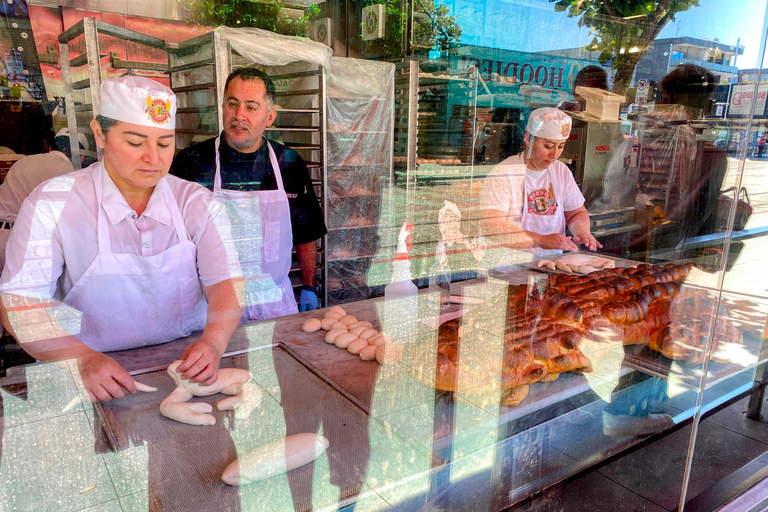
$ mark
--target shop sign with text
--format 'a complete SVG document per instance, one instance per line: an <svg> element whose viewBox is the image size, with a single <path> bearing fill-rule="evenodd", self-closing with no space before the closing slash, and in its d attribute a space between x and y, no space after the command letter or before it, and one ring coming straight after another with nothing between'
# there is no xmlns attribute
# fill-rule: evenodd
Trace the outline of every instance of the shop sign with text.
<svg viewBox="0 0 768 512"><path fill-rule="evenodd" d="M756 99L755 98L755 88L754 84L747 84L743 85L734 85L732 88L731 99L729 111L729 116L734 115L749 115L750 111L750 107L755 100L754 115L762 115L765 109L766 101L766 97L768 94L768 84L759 86Z"/></svg>
<svg viewBox="0 0 768 512"><path fill-rule="evenodd" d="M493 95L497 106L526 107L532 102L557 104L561 100L572 98L573 83L576 75L589 62L582 60L545 54L538 54L467 46L458 49L459 55L452 57L452 70L470 79L482 78ZM478 87L478 104L483 104L482 87Z"/></svg>

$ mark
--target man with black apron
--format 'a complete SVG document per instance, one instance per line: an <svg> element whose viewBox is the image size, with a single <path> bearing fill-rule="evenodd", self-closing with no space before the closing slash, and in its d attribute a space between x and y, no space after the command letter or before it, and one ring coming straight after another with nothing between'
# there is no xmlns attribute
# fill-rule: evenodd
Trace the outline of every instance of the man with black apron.
<svg viewBox="0 0 768 512"><path fill-rule="evenodd" d="M225 206L232 226L232 236L246 281L246 303L242 321L266 319L298 312L289 275L292 247L295 243L303 281L300 302L302 311L318 308L316 277L316 241L327 232L306 164L294 150L266 139L262 134L275 120L277 113L273 106L274 85L268 75L254 68L242 68L233 72L227 79L222 107L224 130L220 136L192 146L179 153L173 162L171 173L188 180L200 183L212 190Z"/></svg>

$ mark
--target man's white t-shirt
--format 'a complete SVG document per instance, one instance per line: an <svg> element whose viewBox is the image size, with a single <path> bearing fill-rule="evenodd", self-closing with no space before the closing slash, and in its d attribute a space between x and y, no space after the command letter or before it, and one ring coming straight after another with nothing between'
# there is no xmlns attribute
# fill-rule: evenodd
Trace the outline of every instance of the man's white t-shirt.
<svg viewBox="0 0 768 512"><path fill-rule="evenodd" d="M508 158L495 166L484 182L480 193L480 206L482 210L495 210L506 214L508 223L525 230L545 235L557 233L564 234L566 229L565 212L574 210L584 205L584 198L575 181L571 172L562 162L556 161L548 169L541 171L533 171L525 166L523 155L519 154ZM535 257L539 258L562 254L561 250L548 250L537 248L533 251Z"/></svg>

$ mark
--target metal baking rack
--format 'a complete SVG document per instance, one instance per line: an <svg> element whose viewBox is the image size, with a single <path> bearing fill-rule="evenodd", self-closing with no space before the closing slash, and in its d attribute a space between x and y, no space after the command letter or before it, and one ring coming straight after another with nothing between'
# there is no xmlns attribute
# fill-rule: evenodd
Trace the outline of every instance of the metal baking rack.
<svg viewBox="0 0 768 512"><path fill-rule="evenodd" d="M473 168L475 108L477 93L477 80L444 73L432 73L420 71L420 61L410 60L397 66L396 72L395 153L395 180L410 189L419 181L447 181L471 177ZM457 95L465 95L466 102L453 101ZM469 131L464 127L468 120L472 125Z"/></svg>

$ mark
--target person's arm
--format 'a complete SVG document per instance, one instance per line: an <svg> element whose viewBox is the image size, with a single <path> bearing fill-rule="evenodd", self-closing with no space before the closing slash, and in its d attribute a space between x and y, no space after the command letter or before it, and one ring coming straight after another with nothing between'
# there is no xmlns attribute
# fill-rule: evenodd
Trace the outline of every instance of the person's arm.
<svg viewBox="0 0 768 512"><path fill-rule="evenodd" d="M317 240L326 234L327 230L323 220L323 215L306 164L297 152L285 148L283 155L284 162L287 166L283 176L289 176L291 189L297 195L290 203L292 232L302 276L302 288L299 301L300 311L313 310L319 308L316 283L317 257Z"/></svg>
<svg viewBox="0 0 768 512"><path fill-rule="evenodd" d="M314 310L319 308L319 301L317 295L318 288L315 286L316 278L316 258L317 250L315 241L296 245L297 255L301 270L303 286L300 295L300 299L299 303L300 311L305 311Z"/></svg>
<svg viewBox="0 0 768 512"><path fill-rule="evenodd" d="M9 311L14 309L14 304L24 304L19 307L21 314L15 315L18 319L29 318L24 312L31 311L30 305L34 305L40 308L45 308L46 314L49 307L60 305L56 302L40 299L32 299L11 294L2 294L0 302L0 312L4 326L25 351L31 356L40 361L53 361L67 359L77 359L81 379L91 401L96 402L123 398L127 392L132 394L136 392L135 384L130 374L110 357L90 348L74 336L56 336L51 332L34 331L31 326L39 323L30 321L29 323L23 321L11 322L9 318ZM57 324L55 317L49 314L50 326ZM65 332L63 327L59 326L51 331ZM17 333L17 327L21 332Z"/></svg>
<svg viewBox="0 0 768 512"><path fill-rule="evenodd" d="M221 358L225 351L231 337L238 325L242 314L242 307L239 298L244 288L244 282L242 278L230 279L205 287L205 292L208 303L206 324L201 337L187 347L182 357L183 361L177 369L182 375L182 379L188 379L192 382L198 382L205 386L213 384L218 378L217 372Z"/></svg>
<svg viewBox="0 0 768 512"><path fill-rule="evenodd" d="M316 282L317 256L317 249L316 240L308 243L298 244L296 246L298 260L301 270L303 286L315 286Z"/></svg>
<svg viewBox="0 0 768 512"><path fill-rule="evenodd" d="M594 251L598 248L602 248L602 246L594 237L590 231L590 219L586 208L582 206L574 210L564 212L567 225L573 235L573 242L586 246L589 250ZM577 246L575 250L579 250Z"/></svg>
<svg viewBox="0 0 768 512"><path fill-rule="evenodd" d="M243 310L245 287L242 270L236 258L232 259L229 255L237 254L231 235L230 221L224 206L202 187L195 186L187 190L188 196L183 202L184 206L182 210L190 237L196 246L198 275L204 288L208 305L205 327L200 338L188 346L182 355L182 362L177 369L182 374L182 378L204 385L209 385L216 382L219 363L230 339L241 319Z"/></svg>
<svg viewBox="0 0 768 512"><path fill-rule="evenodd" d="M520 227L507 221L507 213L494 210L484 210L485 217L483 221L483 232L489 234L499 243L517 249L529 249L535 247L551 250L556 249L574 252L578 251L578 247L570 237L557 233L545 235L530 231L524 230Z"/></svg>

